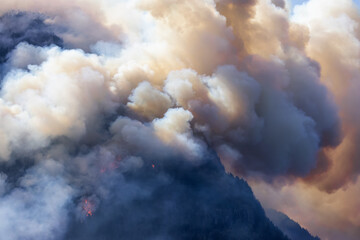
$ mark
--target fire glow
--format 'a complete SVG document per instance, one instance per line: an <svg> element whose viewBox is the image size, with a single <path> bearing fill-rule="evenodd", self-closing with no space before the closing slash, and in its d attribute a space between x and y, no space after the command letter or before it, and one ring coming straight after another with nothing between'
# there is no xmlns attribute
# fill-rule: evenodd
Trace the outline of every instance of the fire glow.
<svg viewBox="0 0 360 240"><path fill-rule="evenodd" d="M119 155L115 160L109 163L104 164L100 169L100 173L102 174L106 172L111 172L119 168L120 166L121 161L121 157Z"/></svg>
<svg viewBox="0 0 360 240"><path fill-rule="evenodd" d="M83 212L84 212L87 217L93 216L94 208L94 204L92 204L89 200L85 199L82 205Z"/></svg>

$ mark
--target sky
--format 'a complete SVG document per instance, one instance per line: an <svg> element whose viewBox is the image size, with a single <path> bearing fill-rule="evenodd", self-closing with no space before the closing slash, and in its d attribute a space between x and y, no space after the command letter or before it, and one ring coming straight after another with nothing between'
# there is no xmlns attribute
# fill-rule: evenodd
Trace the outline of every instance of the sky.
<svg viewBox="0 0 360 240"><path fill-rule="evenodd" d="M285 0L165 0L62 0L49 5L45 0L2 0L0 7L0 210L0 235L15 239L76 239L130 237L146 234L152 239L200 238L210 229L209 238L229 238L241 235L260 239L264 235L287 239L265 216L264 208L276 210L298 223L312 234L326 240L355 240L360 238L360 204L357 198L360 193L360 127L359 98L360 84L360 16L357 2L349 0L324 0L292 1L294 8L291 15ZM259 225L252 224L252 219L259 219ZM153 228L156 222L162 227Z"/></svg>
<svg viewBox="0 0 360 240"><path fill-rule="evenodd" d="M291 2L293 5L297 5L307 2L307 0L291 0Z"/></svg>
<svg viewBox="0 0 360 240"><path fill-rule="evenodd" d="M296 5L300 5L304 3L308 2L308 0L290 0L290 1L292 5L292 10L293 12L294 8ZM353 0L353 2L358 6L356 7L360 7L360 0Z"/></svg>
<svg viewBox="0 0 360 240"><path fill-rule="evenodd" d="M309 1L310 0L291 0L291 3L294 5L302 4ZM358 0L354 0L354 3L358 5L359 3L359 1Z"/></svg>

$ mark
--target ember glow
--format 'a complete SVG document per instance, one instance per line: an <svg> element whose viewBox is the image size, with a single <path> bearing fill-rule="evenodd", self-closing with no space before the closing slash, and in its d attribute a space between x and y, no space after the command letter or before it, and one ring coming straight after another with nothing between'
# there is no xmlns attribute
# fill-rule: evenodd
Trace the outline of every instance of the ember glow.
<svg viewBox="0 0 360 240"><path fill-rule="evenodd" d="M107 172L110 173L114 171L120 167L121 165L121 157L118 157L114 160L107 161L109 160L107 159L100 159L99 162L101 166L100 169L100 173L102 174Z"/></svg>
<svg viewBox="0 0 360 240"><path fill-rule="evenodd" d="M94 207L92 203L86 199L85 199L83 203L83 207L82 208L86 216L92 216L93 214L93 209Z"/></svg>
<svg viewBox="0 0 360 240"><path fill-rule="evenodd" d="M360 240L360 204L357 198L360 193L360 110L360 22L359 1L350 0L63 0L50 3L44 0L0 0L0 239L12 240L113 239L297 239Z"/></svg>

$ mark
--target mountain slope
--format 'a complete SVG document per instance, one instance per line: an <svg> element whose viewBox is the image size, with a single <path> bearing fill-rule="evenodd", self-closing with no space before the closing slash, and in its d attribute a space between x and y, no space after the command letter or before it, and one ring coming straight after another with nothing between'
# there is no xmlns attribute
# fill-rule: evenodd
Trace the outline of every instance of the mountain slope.
<svg viewBox="0 0 360 240"><path fill-rule="evenodd" d="M226 174L217 160L212 160L195 167L190 163L178 161L177 163L145 166L135 171L127 173L123 179L112 180L113 186L107 190L111 193L107 199L103 200L94 215L89 217L83 222L74 222L66 239L228 239L275 240L288 239L267 218L260 204L255 198L249 186L245 181Z"/></svg>
<svg viewBox="0 0 360 240"><path fill-rule="evenodd" d="M303 228L297 223L284 214L280 212L276 211L272 209L267 209L266 212L267 215L272 222L287 235L290 239L295 240L321 240L319 239L321 238L312 236L307 230Z"/></svg>

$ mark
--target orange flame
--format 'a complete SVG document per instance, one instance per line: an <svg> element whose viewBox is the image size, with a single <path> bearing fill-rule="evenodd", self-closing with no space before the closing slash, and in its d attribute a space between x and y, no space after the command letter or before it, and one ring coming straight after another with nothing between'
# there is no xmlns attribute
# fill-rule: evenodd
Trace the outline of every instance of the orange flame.
<svg viewBox="0 0 360 240"><path fill-rule="evenodd" d="M85 213L87 217L92 216L93 216L93 211L94 205L86 199L85 198L82 208Z"/></svg>

